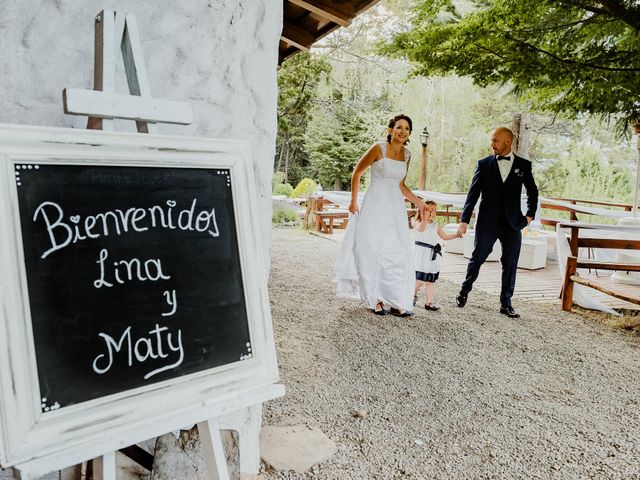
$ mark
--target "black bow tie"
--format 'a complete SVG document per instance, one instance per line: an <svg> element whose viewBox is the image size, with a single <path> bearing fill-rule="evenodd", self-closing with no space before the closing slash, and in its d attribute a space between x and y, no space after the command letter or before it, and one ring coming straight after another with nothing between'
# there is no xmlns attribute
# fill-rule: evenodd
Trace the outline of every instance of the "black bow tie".
<svg viewBox="0 0 640 480"><path fill-rule="evenodd" d="M509 156L505 156L497 155L496 158L496 160L510 160L510 157Z"/></svg>

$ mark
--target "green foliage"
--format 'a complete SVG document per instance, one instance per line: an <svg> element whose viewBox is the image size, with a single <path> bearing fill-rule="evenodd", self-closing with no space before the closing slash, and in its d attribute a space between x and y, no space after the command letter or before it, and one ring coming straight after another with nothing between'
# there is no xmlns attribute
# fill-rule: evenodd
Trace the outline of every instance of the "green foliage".
<svg viewBox="0 0 640 480"><path fill-rule="evenodd" d="M297 211L293 208L285 207L281 205L276 204L273 208L272 219L272 224L278 224L298 222L299 218Z"/></svg>
<svg viewBox="0 0 640 480"><path fill-rule="evenodd" d="M544 168L535 173L540 191L546 196L620 202L631 202L633 193L633 183L630 171L621 169L611 163L604 161L601 157L601 152L590 146L573 142L568 145L568 150L560 157Z"/></svg>
<svg viewBox="0 0 640 480"><path fill-rule="evenodd" d="M285 183L284 173L285 172L277 171L273 173L272 180L272 190L276 190L275 189L278 184L282 184Z"/></svg>
<svg viewBox="0 0 640 480"><path fill-rule="evenodd" d="M299 53L284 62L278 72L278 84L279 88L278 105L278 133L276 141L276 160L275 171L283 174L280 183L295 183L305 176L308 169L308 163L303 146L305 132L312 115L313 105L318 93L319 87L331 68L328 62L324 57L307 53Z"/></svg>
<svg viewBox="0 0 640 480"><path fill-rule="evenodd" d="M307 136L306 148L316 177L326 188L338 190L349 189L351 176L356 163L370 145L371 139L361 115L355 112L351 116L340 110L338 103L332 106L337 109L318 117L318 121L311 124Z"/></svg>
<svg viewBox="0 0 640 480"><path fill-rule="evenodd" d="M316 191L317 187L316 183L310 178L303 178L293 190L290 195L291 198L306 198L313 194Z"/></svg>
<svg viewBox="0 0 640 480"><path fill-rule="evenodd" d="M273 195L283 195L289 197L290 197L293 191L294 191L293 186L287 183L283 184L281 183L274 186L273 191Z"/></svg>
<svg viewBox="0 0 640 480"><path fill-rule="evenodd" d="M392 110L394 102L391 93L390 86L386 81L380 85L380 73L367 64L348 68L336 68L332 73L333 86L321 92L314 110L313 118L307 129L305 149L310 160L313 174L325 188L337 190L350 190L351 174L357 162L373 142L383 139L386 134L386 123L396 112ZM368 82L375 82L371 86Z"/></svg>
<svg viewBox="0 0 640 480"><path fill-rule="evenodd" d="M382 58L371 52L371 45L378 40L391 37L409 12L408 6L416 0L384 0L381 4L355 19L351 27L340 29L326 39L326 45L316 49L331 71L320 75L312 98L303 110L308 120L296 136L298 150L279 148L286 142L282 127L278 134L276 163L283 172L273 182L284 183L285 164L289 182L294 185L304 177L315 178L325 189L348 188L353 165L373 142L383 140L386 134L386 123L392 115L403 112L414 120L414 131L409 148L413 154L406 183L412 188L417 188L421 147L417 134L427 125L430 133L427 189L445 192L462 192L468 188L477 161L490 153L489 132L498 125L511 126L515 112L530 112L532 116L529 156L534 165L534 173L542 195L631 203L633 193L636 152L631 142L617 140L609 123L596 121L589 116L572 112L568 115L540 112L530 89L514 97L510 92L516 84L509 81L509 69L520 68L514 62L529 64L529 53L516 49L502 62L487 59L485 66L486 82L478 81L472 74L473 67L458 70L456 55L475 62L474 55L497 40L493 36L505 34L505 24L520 22L511 34L525 35L529 19L522 17L522 8L538 9L538 3L523 7L513 0L514 13L506 12L488 21L496 31L486 37L467 31L470 46L454 32L442 36L442 46L430 40L429 62L441 65L440 76L406 78L412 66L403 59ZM466 10L453 9L453 3L442 0L427 3L420 1L427 10L415 24L428 21L441 28L453 28L470 15L478 15L488 8L505 8L506 2L455 1L456 7L465 6ZM550 83L558 82L557 99L565 98L567 83L577 77L569 76L567 82L546 68L539 70L533 69L532 88L540 83L539 72L550 75ZM602 90L609 88L613 99L620 92L603 81ZM300 57L296 55L284 63L281 70ZM548 20L550 26L559 18L552 15ZM449 42L460 41L456 48L450 49ZM284 101L293 106L297 102L292 98ZM570 93L578 94L583 82ZM422 40L416 39L414 47L420 48ZM531 38L537 41L538 34L533 31ZM472 55L465 49L477 48ZM561 0L556 8L565 8ZM500 73L488 74L491 68ZM446 68L447 64L455 66L454 70Z"/></svg>
<svg viewBox="0 0 640 480"><path fill-rule="evenodd" d="M640 107L637 97L640 85L640 3L629 0L601 2L588 1L520 0L473 1L464 3L473 7L465 13L456 9L453 1L441 0L433 2L422 2L416 7L412 29L397 34L381 46L381 52L392 56L409 58L416 65L413 74L425 76L453 74L470 76L478 86L511 84L514 92L531 103L534 108L563 113L574 117L583 112L617 120L621 131L637 118Z"/></svg>

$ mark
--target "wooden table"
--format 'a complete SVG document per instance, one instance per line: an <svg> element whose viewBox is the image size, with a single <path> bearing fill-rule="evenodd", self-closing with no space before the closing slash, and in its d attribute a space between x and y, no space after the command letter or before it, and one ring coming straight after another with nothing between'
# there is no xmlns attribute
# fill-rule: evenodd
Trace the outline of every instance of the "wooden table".
<svg viewBox="0 0 640 480"><path fill-rule="evenodd" d="M316 223L316 230L322 232L329 234L333 234L334 222L337 219L343 220L341 224L341 228L346 228L348 222L349 212L339 211L315 211Z"/></svg>

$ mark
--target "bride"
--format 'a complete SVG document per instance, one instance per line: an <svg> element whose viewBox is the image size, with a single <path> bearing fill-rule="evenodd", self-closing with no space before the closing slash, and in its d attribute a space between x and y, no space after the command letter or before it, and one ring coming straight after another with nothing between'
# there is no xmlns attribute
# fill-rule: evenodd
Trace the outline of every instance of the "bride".
<svg viewBox="0 0 640 480"><path fill-rule="evenodd" d="M335 276L338 296L358 297L377 315L393 314L402 317L412 316L413 292L415 285L415 271L409 237L409 229L405 204L405 198L420 208L421 212L426 210L426 204L409 190L405 183L411 153L406 148L412 129L412 121L408 116L401 114L390 120L386 142L374 143L360 159L352 174L350 211L353 215L349 223L342 246L336 261ZM371 180L360 209L357 200L362 174L371 166Z"/></svg>

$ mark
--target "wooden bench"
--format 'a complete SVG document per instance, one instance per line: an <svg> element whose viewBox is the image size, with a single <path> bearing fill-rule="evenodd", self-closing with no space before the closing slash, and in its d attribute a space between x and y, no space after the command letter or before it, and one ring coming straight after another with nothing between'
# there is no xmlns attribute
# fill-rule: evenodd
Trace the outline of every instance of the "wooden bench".
<svg viewBox="0 0 640 480"><path fill-rule="evenodd" d="M329 234L333 234L333 228L346 228L348 222L349 212L317 211L315 213L317 231L320 231ZM407 209L409 228L413 227L412 223L415 218L418 209ZM334 224L335 220L343 220L339 225Z"/></svg>
<svg viewBox="0 0 640 480"><path fill-rule="evenodd" d="M640 304L640 296L619 292L597 281L578 276L577 269L582 268L625 271L640 271L640 263L626 263L606 262L589 259L578 258L578 249L582 247L587 248L623 249L640 250L640 240L631 240L624 237L632 233L638 235L638 227L616 226L578 222L560 222L561 228L571 229L570 244L571 255L568 257L562 291L562 309L569 312L573 303L573 293L574 283L578 283L631 303ZM580 229L605 230L614 228L619 233L620 238L580 238L579 233Z"/></svg>

